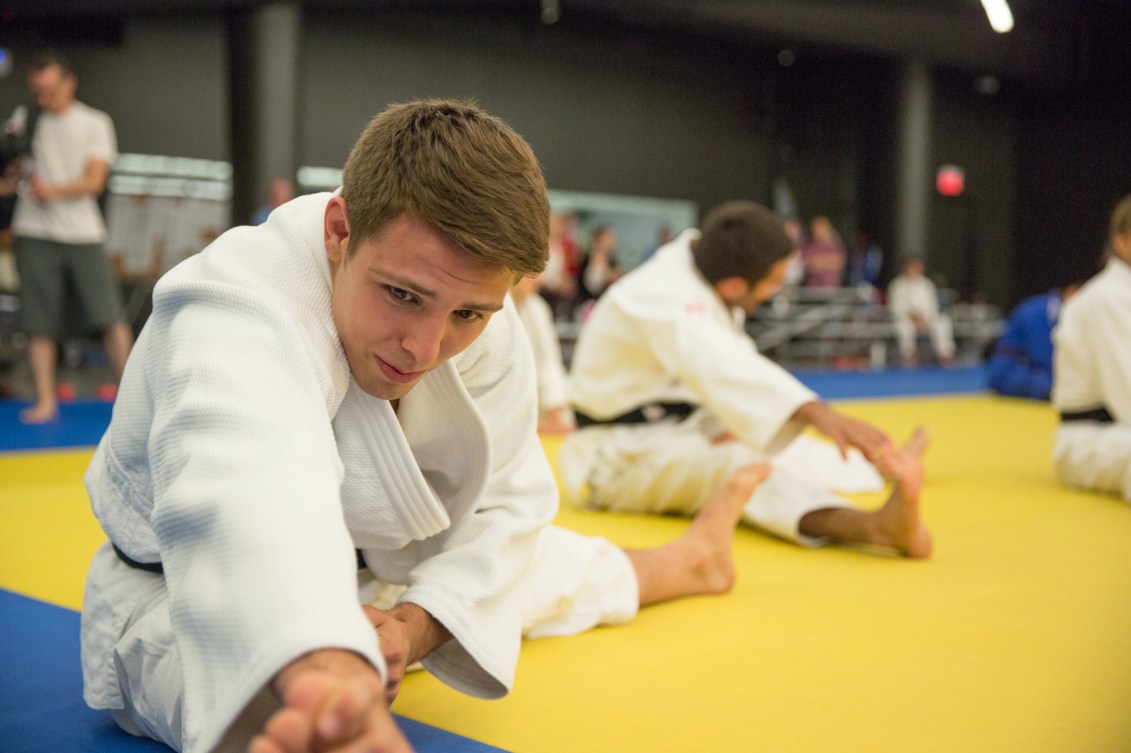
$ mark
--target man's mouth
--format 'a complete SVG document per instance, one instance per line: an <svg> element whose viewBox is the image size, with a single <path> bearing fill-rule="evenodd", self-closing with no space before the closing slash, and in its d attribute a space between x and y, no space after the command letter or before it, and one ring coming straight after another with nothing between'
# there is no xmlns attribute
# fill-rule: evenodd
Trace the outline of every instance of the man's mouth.
<svg viewBox="0 0 1131 753"><path fill-rule="evenodd" d="M424 373L424 371L403 371L388 363L379 357L377 357L378 364L384 376L392 382L404 384L413 382L420 378Z"/></svg>

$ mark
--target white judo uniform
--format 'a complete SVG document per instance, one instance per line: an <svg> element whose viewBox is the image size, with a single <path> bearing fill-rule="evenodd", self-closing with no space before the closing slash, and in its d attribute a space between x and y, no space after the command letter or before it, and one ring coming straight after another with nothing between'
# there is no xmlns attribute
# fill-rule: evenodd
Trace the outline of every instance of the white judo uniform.
<svg viewBox="0 0 1131 753"><path fill-rule="evenodd" d="M534 355L539 406L543 410L568 407L567 377L557 332L554 325L552 312L548 303L540 295L532 294L521 301L516 301L516 309L530 339Z"/></svg>
<svg viewBox="0 0 1131 753"><path fill-rule="evenodd" d="M1131 503L1131 266L1118 258L1112 258L1102 271L1065 302L1054 336L1053 402L1062 415L1076 414L1075 420L1063 420L1056 431L1053 459L1059 476L1064 483L1075 487L1119 493ZM1086 415L1105 409L1111 420L1097 420Z"/></svg>
<svg viewBox="0 0 1131 753"><path fill-rule="evenodd" d="M322 217L329 194L296 198L258 228L236 228L162 278L154 291L154 308L126 369L110 427L100 443L85 479L96 516L111 542L136 563L162 563L164 575L128 566L106 543L96 555L88 575L81 634L85 700L94 708L112 709L121 727L190 752L242 748L278 705L266 685L277 670L308 651L329 647L353 650L385 672L374 630L359 608L356 547L379 578L407 586L400 600L418 604L444 624L455 638L424 659L426 668L462 692L483 697L503 696L512 685L524 615L540 609L550 631L595 624L612 597L612 622L635 614L635 583L627 558L609 543L569 534L543 535L557 502L554 478L535 434L534 374L526 336L510 303L465 351L429 374L399 403L398 411L355 388L330 315L330 276L322 238ZM578 554L601 562L595 602L578 601L588 570L583 558L558 584L550 605L523 603L535 555L557 564Z"/></svg>
<svg viewBox="0 0 1131 753"><path fill-rule="evenodd" d="M953 358L956 348L953 333L953 324L949 316L940 311L937 289L933 281L924 276L912 277L901 275L892 280L888 290L888 308L892 316L898 347L902 357L907 359L915 355L917 330L913 317L919 317L926 321L928 328L927 332L937 357L944 359Z"/></svg>
<svg viewBox="0 0 1131 753"><path fill-rule="evenodd" d="M579 430L565 440L558 456L569 498L576 503L620 511L695 514L727 475L743 464L772 458L774 472L756 490L744 509L743 521L804 545L820 543L798 533L799 520L810 510L849 505L831 491L879 490L884 484L877 471L855 450L845 463L832 445L800 436L804 426L790 419L799 407L819 398L779 365L759 353L753 340L744 332L742 312L729 309L695 268L690 245L699 232L689 229L615 284L600 298L580 334L571 365L571 397L577 413L604 422L639 409L652 420L642 423L597 424ZM662 404L689 404L695 408L687 418L663 417ZM725 432L739 441L715 441Z"/></svg>

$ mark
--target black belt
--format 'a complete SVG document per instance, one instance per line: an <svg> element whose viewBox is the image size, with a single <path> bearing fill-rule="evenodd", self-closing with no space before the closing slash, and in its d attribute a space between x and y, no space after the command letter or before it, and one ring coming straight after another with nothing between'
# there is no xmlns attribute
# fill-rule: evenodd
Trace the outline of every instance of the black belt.
<svg viewBox="0 0 1131 753"><path fill-rule="evenodd" d="M688 403L651 403L619 416L609 419L595 419L575 409L575 418L578 428L597 425L629 424L654 423L667 418L676 417L680 420L686 419L699 407Z"/></svg>
<svg viewBox="0 0 1131 753"><path fill-rule="evenodd" d="M117 545L112 543L112 548L120 560L124 563L133 568L138 569L157 574L164 574L163 566L161 562L140 562L133 559L123 552ZM356 549L356 554L358 569L361 570L368 568L362 554L362 550Z"/></svg>
<svg viewBox="0 0 1131 753"><path fill-rule="evenodd" d="M1101 407L1096 409L1086 411L1068 412L1061 412L1060 417L1062 422L1094 421L1100 423L1114 423L1114 418L1106 408Z"/></svg>

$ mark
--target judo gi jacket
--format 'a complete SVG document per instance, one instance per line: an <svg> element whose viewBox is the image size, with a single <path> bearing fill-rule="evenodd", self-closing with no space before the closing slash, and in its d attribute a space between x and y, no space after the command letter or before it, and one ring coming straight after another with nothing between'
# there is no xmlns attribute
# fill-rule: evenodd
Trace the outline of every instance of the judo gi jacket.
<svg viewBox="0 0 1131 753"><path fill-rule="evenodd" d="M466 350L425 376L397 407L351 388L350 371L331 317L331 280L323 239L323 216L329 194L300 197L275 211L264 226L235 228L163 277L154 290L154 308L127 365L110 427L100 443L85 479L95 514L111 542L137 563L162 563L164 574L94 565L88 578L82 629L84 697L94 708L121 708L125 702L118 640L145 605L136 594L143 579L163 578L171 629L183 674L182 688L151 687L157 703L180 704L184 751L210 751L244 706L287 663L309 651L331 647L354 651L385 671L375 632L358 605L356 547L380 579L408 585L403 598L429 610L455 637L425 660L428 669L463 693L499 697L511 687L520 642L521 612L513 586L530 564L539 531L554 517L557 499L553 476L536 437L535 380L529 346L510 301Z"/></svg>

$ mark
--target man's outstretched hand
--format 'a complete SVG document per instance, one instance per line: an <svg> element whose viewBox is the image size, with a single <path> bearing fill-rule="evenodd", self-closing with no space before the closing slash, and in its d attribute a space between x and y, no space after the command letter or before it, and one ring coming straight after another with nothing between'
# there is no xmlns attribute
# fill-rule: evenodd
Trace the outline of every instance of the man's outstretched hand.
<svg viewBox="0 0 1131 753"><path fill-rule="evenodd" d="M273 684L284 704L267 722L262 732L253 739L248 753L411 753L411 748L396 724L388 708L381 676L366 660L353 652L336 649L323 649L300 657L278 673Z"/></svg>
<svg viewBox="0 0 1131 753"><path fill-rule="evenodd" d="M854 447L861 451L870 462L874 462L878 453L882 448L891 444L891 440L885 433L863 421L845 416L834 411L821 402L810 402L800 407L794 414L794 419L803 421L834 442L838 447L843 458L847 459L848 448Z"/></svg>

